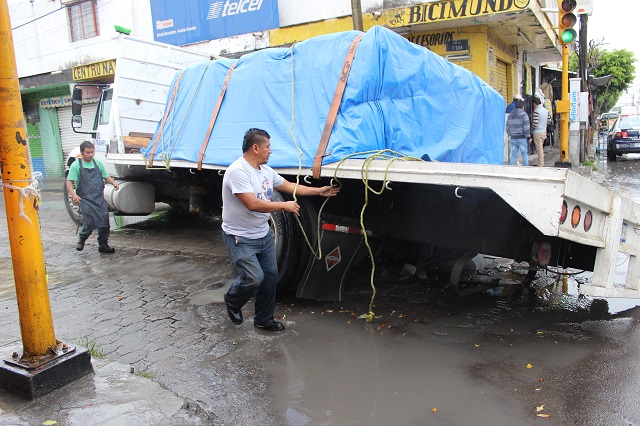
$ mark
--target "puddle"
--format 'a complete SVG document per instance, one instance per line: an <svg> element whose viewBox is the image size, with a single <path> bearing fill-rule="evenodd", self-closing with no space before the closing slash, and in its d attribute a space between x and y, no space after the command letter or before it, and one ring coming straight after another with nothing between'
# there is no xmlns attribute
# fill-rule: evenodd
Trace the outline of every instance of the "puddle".
<svg viewBox="0 0 640 426"><path fill-rule="evenodd" d="M305 330L302 338L296 332L289 333L278 341L279 358L267 364L270 373L275 379L271 387L276 411L291 425L398 424L439 424L439 419L446 419L447 424L476 424L513 425L514 419L523 418L524 414L518 407L501 402L495 393L486 392L483 384L473 380L467 373L467 365L472 362L473 344L468 344L468 351L450 351L451 335L444 337L437 333L442 327L423 324L410 324L402 331L365 323L361 319L348 324L348 316L326 314L315 319L307 317L296 317L294 328ZM459 327L454 341L470 343L477 331ZM467 408L460 410L459 401L467 401Z"/></svg>
<svg viewBox="0 0 640 426"><path fill-rule="evenodd" d="M187 297L189 304L197 306L202 306L214 303L223 303L223 297L231 282L224 283L220 282L213 285L214 286L221 286L213 289L208 289L204 290L191 294Z"/></svg>

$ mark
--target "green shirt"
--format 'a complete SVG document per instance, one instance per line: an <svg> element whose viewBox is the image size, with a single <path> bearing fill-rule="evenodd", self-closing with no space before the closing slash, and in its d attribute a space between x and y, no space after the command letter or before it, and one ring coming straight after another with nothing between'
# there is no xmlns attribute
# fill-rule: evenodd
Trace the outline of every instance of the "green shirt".
<svg viewBox="0 0 640 426"><path fill-rule="evenodd" d="M89 169L93 169L94 165L93 161L91 162L85 162L79 158L78 160L74 161L70 167L67 179L74 182L76 184L78 183L80 170L79 169L81 161L83 166L83 167ZM106 179L109 175L101 161L95 158L95 162L96 162L101 172L103 179Z"/></svg>

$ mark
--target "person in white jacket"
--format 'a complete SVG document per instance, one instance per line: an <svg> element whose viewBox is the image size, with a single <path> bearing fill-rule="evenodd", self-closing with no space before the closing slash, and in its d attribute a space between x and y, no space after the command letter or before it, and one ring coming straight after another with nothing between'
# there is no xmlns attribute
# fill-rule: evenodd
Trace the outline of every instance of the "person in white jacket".
<svg viewBox="0 0 640 426"><path fill-rule="evenodd" d="M532 116L532 128L533 140L538 156L538 162L537 166L542 167L544 166L544 142L547 136L547 125L549 116L546 108L542 104L542 100L538 97L534 97L533 100L534 104L534 108Z"/></svg>

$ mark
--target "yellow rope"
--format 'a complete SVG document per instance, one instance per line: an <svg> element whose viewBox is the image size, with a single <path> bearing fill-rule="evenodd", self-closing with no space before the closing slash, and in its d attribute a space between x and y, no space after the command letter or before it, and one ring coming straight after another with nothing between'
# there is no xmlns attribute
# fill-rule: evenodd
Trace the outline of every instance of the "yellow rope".
<svg viewBox="0 0 640 426"><path fill-rule="evenodd" d="M367 156L364 160L361 172L361 177L364 184L365 200L360 215L360 224L363 236L371 261L371 269L370 282L372 293L368 313L361 316L369 323L376 317L373 310L375 299L377 292L374 281L375 269L375 261L364 223L364 215L368 204L369 192L381 196L388 184L387 176L391 164L396 161L424 161L419 158L405 155L388 149L358 152L350 154L342 158L338 163L334 172L333 180L340 185L337 174L343 162L349 158ZM295 120L295 99L294 54L293 50L295 43L291 48L291 117L290 134L299 153L298 158L298 171L292 198L297 202L296 194L302 172L302 158L303 152L298 143L293 131ZM330 197L327 197L318 212L317 221L317 251L312 245L298 216L294 216L306 242L314 257L318 260L322 260L321 237L321 218L322 212ZM373 160L387 160L383 181L380 189L376 190L369 185L369 168Z"/></svg>
<svg viewBox="0 0 640 426"><path fill-rule="evenodd" d="M369 243L364 220L364 216L369 198L369 191L377 195L381 195L387 187L388 183L387 177L389 169L392 163L396 161L424 161L418 158L405 155L388 149L378 150L355 153L346 156L340 160L335 170L333 179L339 183L337 176L338 171L343 162L347 159L356 156L369 155L364 160L361 170L361 177L364 184L365 196L365 200L360 215L360 223L365 244L367 248L371 262L370 284L372 289L372 295L370 300L368 313L362 315L366 322L370 322L376 317L373 311L374 304L377 293L374 281L375 269L375 261L371 247ZM369 169L373 160L387 160L384 176L379 191L372 188L369 183Z"/></svg>

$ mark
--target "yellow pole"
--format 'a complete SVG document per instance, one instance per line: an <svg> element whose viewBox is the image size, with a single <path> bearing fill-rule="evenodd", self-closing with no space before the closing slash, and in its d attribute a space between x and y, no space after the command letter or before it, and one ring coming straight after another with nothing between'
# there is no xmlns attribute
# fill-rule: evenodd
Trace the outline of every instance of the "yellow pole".
<svg viewBox="0 0 640 426"><path fill-rule="evenodd" d="M10 21L6 0L0 0L0 166L2 170L2 181L9 235L23 348L22 360L48 354L48 348L56 346L47 285L47 279L36 204L38 194L33 191L31 168L25 130Z"/></svg>
<svg viewBox="0 0 640 426"><path fill-rule="evenodd" d="M569 162L569 157L568 155L569 151L568 143L569 139L569 112L570 104L569 97L568 56L568 44L562 44L562 78L561 89L562 91L561 98L564 108L561 108L560 119L560 162Z"/></svg>

